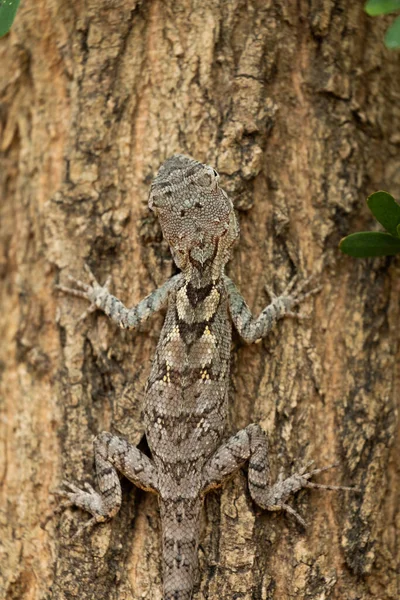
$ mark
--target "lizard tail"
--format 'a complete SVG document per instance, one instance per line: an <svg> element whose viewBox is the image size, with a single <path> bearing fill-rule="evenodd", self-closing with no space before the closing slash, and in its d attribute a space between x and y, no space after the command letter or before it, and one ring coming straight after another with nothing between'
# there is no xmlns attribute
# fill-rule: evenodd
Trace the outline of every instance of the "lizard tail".
<svg viewBox="0 0 400 600"><path fill-rule="evenodd" d="M197 572L198 556L197 558L202 503L201 498L193 499L161 500L160 505L162 528L163 552L163 577L164 591L163 600L190 600Z"/></svg>

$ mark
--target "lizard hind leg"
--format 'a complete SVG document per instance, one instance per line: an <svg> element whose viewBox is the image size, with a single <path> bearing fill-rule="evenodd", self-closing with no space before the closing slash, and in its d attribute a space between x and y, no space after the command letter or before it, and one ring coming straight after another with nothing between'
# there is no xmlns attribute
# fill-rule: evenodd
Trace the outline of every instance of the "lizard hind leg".
<svg viewBox="0 0 400 600"><path fill-rule="evenodd" d="M232 437L223 445L217 451L205 466L203 479L204 483L203 492L206 493L209 489L219 486L249 459L248 479L250 493L253 499L261 508L272 511L284 510L294 516L302 526L306 525L304 520L287 502L289 496L303 488L317 488L327 490L358 491L354 488L341 486L332 486L314 483L309 480L314 476L337 465L309 470L310 464L306 465L290 476L285 479L281 474L276 483L271 485L270 469L269 465L267 440L265 434L259 425L253 423Z"/></svg>
<svg viewBox="0 0 400 600"><path fill-rule="evenodd" d="M124 475L140 488L157 493L158 489L156 467L150 459L134 446L124 439L106 432L102 432L94 439L94 448L97 478L99 493L88 484L84 484L85 491L74 484L66 481L62 482L65 489L58 490L54 492L67 500L67 504L76 506L90 513L94 517L78 530L77 535L84 529L97 523L106 521L113 517L120 510L122 494L118 471Z"/></svg>

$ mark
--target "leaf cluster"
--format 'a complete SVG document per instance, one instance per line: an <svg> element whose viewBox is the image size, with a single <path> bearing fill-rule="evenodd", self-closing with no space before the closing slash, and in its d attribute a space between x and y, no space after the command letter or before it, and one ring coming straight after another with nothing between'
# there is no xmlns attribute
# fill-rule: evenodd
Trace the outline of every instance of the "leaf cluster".
<svg viewBox="0 0 400 600"><path fill-rule="evenodd" d="M1 37L8 33L14 20L19 5L21 0L0 0L0 37Z"/></svg>
<svg viewBox="0 0 400 600"><path fill-rule="evenodd" d="M368 15L373 16L377 16L392 13L400 10L400 0L368 0L366 3L364 8ZM389 27L386 32L384 40L385 46L389 49L393 49L400 48L400 16L398 16Z"/></svg>
<svg viewBox="0 0 400 600"><path fill-rule="evenodd" d="M375 231L354 233L342 239L339 245L340 250L344 253L354 257L370 257L394 255L400 252L400 206L389 193L382 191L378 191L370 196L367 200L368 206L374 216L377 220L386 230L386 232Z"/></svg>

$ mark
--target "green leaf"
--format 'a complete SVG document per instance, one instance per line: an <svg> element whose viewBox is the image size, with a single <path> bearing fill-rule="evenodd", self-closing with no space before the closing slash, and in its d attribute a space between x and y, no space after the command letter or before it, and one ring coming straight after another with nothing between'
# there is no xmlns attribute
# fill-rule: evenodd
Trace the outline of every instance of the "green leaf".
<svg viewBox="0 0 400 600"><path fill-rule="evenodd" d="M10 29L15 17L20 1L21 0L0 0L0 37L4 36Z"/></svg>
<svg viewBox="0 0 400 600"><path fill-rule="evenodd" d="M397 227L400 223L400 206L389 193L382 191L378 191L368 197L367 202L369 208L376 219L391 235L398 237Z"/></svg>
<svg viewBox="0 0 400 600"><path fill-rule="evenodd" d="M381 232L357 232L359 233L354 233L342 239L339 245L340 250L344 253L354 257L372 257L392 255L400 253L400 240L387 233Z"/></svg>
<svg viewBox="0 0 400 600"><path fill-rule="evenodd" d="M400 9L400 0L368 0L365 5L364 8L368 15L373 16L381 15L390 13Z"/></svg>
<svg viewBox="0 0 400 600"><path fill-rule="evenodd" d="M397 234L400 239L400 225L398 225L397 228Z"/></svg>
<svg viewBox="0 0 400 600"><path fill-rule="evenodd" d="M400 47L400 17L397 17L390 27L387 30L384 39L385 46L389 49L395 49Z"/></svg>

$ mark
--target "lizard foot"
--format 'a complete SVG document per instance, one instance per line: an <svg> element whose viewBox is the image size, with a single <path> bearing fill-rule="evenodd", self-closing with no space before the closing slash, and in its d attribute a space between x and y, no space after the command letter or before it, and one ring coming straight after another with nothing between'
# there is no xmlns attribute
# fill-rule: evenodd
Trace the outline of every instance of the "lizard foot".
<svg viewBox="0 0 400 600"><path fill-rule="evenodd" d="M310 284L315 280L316 276L314 274L305 279L296 286L298 279L297 275L294 276L283 291L281 295L277 295L270 286L266 285L265 290L272 301L281 302L285 305L285 316L300 319L307 319L310 317L301 312L297 313L292 310L295 307L304 302L307 298L320 292L323 286L320 285L313 287L307 291L305 291Z"/></svg>
<svg viewBox="0 0 400 600"><path fill-rule="evenodd" d="M79 536L85 529L93 527L95 524L107 521L112 515L107 514L107 510L105 509L103 500L100 494L94 490L90 484L84 483L86 491L82 490L74 484L64 480L62 483L68 490L61 489L53 491L53 494L66 499L61 503L61 507L64 508L72 506L76 506L88 512L92 515L92 518L79 528L73 537Z"/></svg>
<svg viewBox="0 0 400 600"><path fill-rule="evenodd" d="M360 492L360 489L356 487L320 484L309 481L312 477L330 469L337 467L338 463L320 468L310 469L314 461L310 461L290 476L284 479L283 474L280 474L276 483L269 489L267 495L263 497L262 502L257 501L262 507L272 511L284 510L294 516L299 523L306 528L306 522L291 506L287 504L287 500L290 495L304 488L310 488L333 491L343 491Z"/></svg>
<svg viewBox="0 0 400 600"><path fill-rule="evenodd" d="M96 301L105 291L107 294L110 292L111 276L108 276L106 281L103 286L100 285L87 264L83 265L89 277L90 285L69 275L68 278L75 287L69 287L61 285L56 285L55 288L63 293L88 300L90 303L89 307L84 311L77 321L77 325L83 321L90 314L96 311L98 307Z"/></svg>

